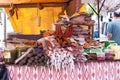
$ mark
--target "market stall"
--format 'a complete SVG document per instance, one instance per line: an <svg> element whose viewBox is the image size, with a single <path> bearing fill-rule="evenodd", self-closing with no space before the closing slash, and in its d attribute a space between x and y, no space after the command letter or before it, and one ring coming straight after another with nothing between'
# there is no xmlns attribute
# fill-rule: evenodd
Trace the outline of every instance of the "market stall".
<svg viewBox="0 0 120 80"><path fill-rule="evenodd" d="M2 4L1 6L6 7L11 7L10 9L6 9L9 15L13 22L18 20L17 21L16 25L14 23L14 27L18 24L22 25L21 30L24 24L20 24L21 18L22 16L18 16L17 11L19 8L24 7L37 7L38 12L38 8L43 9L44 7L57 6L67 6L66 9L62 8L61 10L62 14L56 15L59 18L55 20L51 23L54 25L54 30L51 29L52 27L46 27L47 30L49 28L49 30L41 31L41 33L36 35L25 35L24 30L26 30L26 33L31 33L33 29L31 27L31 32L29 32L29 30L27 26L22 30L24 34L19 33L15 34L9 34L6 41L4 42L6 43L5 47L0 50L0 53L5 55L0 55L0 60L1 64L6 64L6 66L8 70L8 76L10 80L119 80L120 78L119 76L120 72L120 56L119 52L120 50L120 46L114 41L108 41L102 42L96 41L93 39L93 35L94 25L95 21L90 18L94 14L89 14L85 12L80 12L79 9L80 11L81 0L56 0L51 2L47 1L46 2L41 0L39 5L36 1L29 1L33 4L27 4L28 0L20 2L16 2L12 4L5 2L5 5ZM41 27L37 27L37 31L38 30L45 28L44 25L41 29ZM34 26L24 21L21 21L29 24L29 27ZM73 8L72 9L71 5L78 5ZM66 10L67 14L68 15L65 15L64 10ZM13 17L17 17L14 21L15 18L13 20ZM40 20L37 20L38 23L40 23ZM29 18L31 16L25 15ZM16 30L14 31L20 30L16 28ZM39 16L38 13L37 11L37 16ZM31 18L28 19L32 20Z"/></svg>
<svg viewBox="0 0 120 80"><path fill-rule="evenodd" d="M33 40L19 39L19 37L13 39L13 41L8 42L8 45L15 44L14 45L16 49L14 50L9 50L12 49L8 46L8 49L5 49L5 53L3 54L6 54L5 60L8 65L7 66L8 71L10 80L22 80L20 79L29 80L56 80L81 80L94 80L98 79L98 80L102 79L111 80L119 80L119 70L119 60L120 56L119 55L119 51L120 47L114 42L110 42L100 43L91 39L93 38L85 35L91 35L87 33L88 30L81 30L80 33L76 32L81 29L83 28L79 27L75 27L72 32L72 25L65 24L64 26L68 26L63 34L61 31L62 30L61 25L63 26L63 24L57 24L56 22L56 30L51 36L45 33L43 33L41 38L34 42ZM78 35L81 34L85 37L76 37L75 36L79 36ZM87 34L83 34L82 31L86 32L86 33ZM8 53L10 53L11 57L9 57ZM71 35L75 35L74 36L74 37L70 37ZM15 55L16 56L18 57L16 59ZM60 23L60 19L58 23ZM69 28L69 32L67 31ZM18 51L16 54L16 50ZM72 17L75 18L77 17ZM73 20L75 19L70 19Z"/></svg>

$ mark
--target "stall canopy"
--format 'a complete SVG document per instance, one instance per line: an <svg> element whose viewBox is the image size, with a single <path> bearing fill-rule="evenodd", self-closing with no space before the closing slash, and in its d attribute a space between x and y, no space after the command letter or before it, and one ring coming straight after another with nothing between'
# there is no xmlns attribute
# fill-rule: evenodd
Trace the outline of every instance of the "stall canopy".
<svg viewBox="0 0 120 80"><path fill-rule="evenodd" d="M69 16L75 13L75 8L77 8L73 5L76 5L77 1L79 1L80 3L78 4L81 4L81 1L82 0L0 0L0 7L4 7L6 11L11 22L15 32L20 32L24 34L39 34L40 32L40 30L52 30L52 22L53 24L58 17L58 15L63 14L68 14ZM85 12L86 12L86 6L84 5L80 5L80 11Z"/></svg>
<svg viewBox="0 0 120 80"><path fill-rule="evenodd" d="M53 2L55 3L56 2L68 2L70 0L3 0L5 1L1 0L0 1L0 3L7 4L12 4L10 3L16 4L20 4L25 3L23 4L28 3L36 3L41 2L39 3L44 3L51 2L49 3Z"/></svg>

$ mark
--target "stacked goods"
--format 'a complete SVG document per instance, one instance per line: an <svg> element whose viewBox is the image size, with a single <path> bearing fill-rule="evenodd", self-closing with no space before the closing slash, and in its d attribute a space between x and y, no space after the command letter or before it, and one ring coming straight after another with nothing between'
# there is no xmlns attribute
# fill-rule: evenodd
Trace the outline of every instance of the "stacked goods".
<svg viewBox="0 0 120 80"><path fill-rule="evenodd" d="M105 58L105 53L101 52L99 53L97 53L97 60L104 60L108 58L106 56Z"/></svg>
<svg viewBox="0 0 120 80"><path fill-rule="evenodd" d="M114 59L114 56L116 57L117 56L117 54L113 52L114 50L111 49L107 49L105 50L105 58L106 60L113 60ZM116 55L116 56L115 55Z"/></svg>
<svg viewBox="0 0 120 80"><path fill-rule="evenodd" d="M17 62L17 59L15 63L19 65L28 65L28 66L32 65L43 66L47 66L47 62L49 58L43 51L44 50L42 50L38 48L34 48L34 49L30 51L23 57L19 60Z"/></svg>
<svg viewBox="0 0 120 80"><path fill-rule="evenodd" d="M71 23L78 25L82 25L93 26L95 22L95 21L91 19L92 14L90 14L82 12L83 13L74 14L70 19Z"/></svg>
<svg viewBox="0 0 120 80"><path fill-rule="evenodd" d="M49 57L50 55L50 60L51 66L54 66L56 68L54 69L68 68L73 69L74 67L74 58L70 51L65 50L67 49L61 48L56 48L52 50L49 50L48 53Z"/></svg>
<svg viewBox="0 0 120 80"><path fill-rule="evenodd" d="M77 27L74 27L73 32L73 36L76 36L78 38L84 38L85 40L89 40L91 36L90 34L90 30L86 30L79 26L75 26Z"/></svg>
<svg viewBox="0 0 120 80"><path fill-rule="evenodd" d="M89 60L97 60L97 54L95 53L88 53L90 54L86 55L86 58Z"/></svg>
<svg viewBox="0 0 120 80"><path fill-rule="evenodd" d="M71 44L71 46L64 48L55 48L51 50L48 50L48 53L47 53L50 58L51 67L52 66L53 66L57 69L64 68L68 68L69 67L71 69L75 68L74 67L74 61L76 63L81 62L85 62L87 60L83 53L84 49L83 50L82 46L78 46L75 42L74 44Z"/></svg>
<svg viewBox="0 0 120 80"><path fill-rule="evenodd" d="M75 36L79 36L80 35L83 28L79 26L75 26L77 27L74 27L73 32L74 37Z"/></svg>
<svg viewBox="0 0 120 80"><path fill-rule="evenodd" d="M75 59L73 60L77 63L78 62L85 62L87 60L84 54L83 55L84 51L84 50L82 46L75 46L73 47L68 47L68 50L71 52Z"/></svg>
<svg viewBox="0 0 120 80"><path fill-rule="evenodd" d="M36 53L30 53L25 57L17 64L22 65L26 65L31 66L32 65L43 66L47 66L47 62L49 58L48 57L46 54L42 53L38 53L34 52Z"/></svg>
<svg viewBox="0 0 120 80"><path fill-rule="evenodd" d="M45 66L50 65L55 67L56 69L67 68L73 69L74 67L74 63L83 62L84 62L87 60L105 60L105 59L109 60L113 59L113 55L111 58L110 50L106 50L105 52L102 52L103 48L103 45L98 42L94 40L90 40L90 30L84 30L83 27L80 26L81 24L89 26L93 25L94 21L91 21L90 17L92 16L87 14L81 14L78 16L70 18L70 20L67 24L63 24L64 22L64 20L62 24L56 24L56 29L52 36L49 32L47 32L43 33L43 38L40 38L37 42L35 41L20 40L23 44L32 46L34 48L30 48L25 51L23 55L21 52L23 51L20 49L17 50L20 52L17 52L21 54L20 55L15 61L15 64L21 65L25 65L32 66L30 65ZM63 31L62 27L66 28ZM82 53L87 53L86 56ZM75 24L74 26L73 28L73 24ZM80 20L84 19L83 20L83 21ZM88 50L87 51L87 52L84 51ZM78 19L78 23L77 21Z"/></svg>
<svg viewBox="0 0 120 80"><path fill-rule="evenodd" d="M96 47L92 48L92 47L88 49L85 49L84 52L85 52L89 55L86 55L87 59L90 60L111 60L115 59L116 54L115 54L113 49L115 48L109 49L111 48L105 48L101 47L103 48L98 47L100 48Z"/></svg>
<svg viewBox="0 0 120 80"><path fill-rule="evenodd" d="M76 43L74 42L70 42L72 41L68 38L57 36L48 36L50 37L46 37L42 38L39 40L38 41L37 47L31 48L30 48L20 57L15 61L15 64L22 65L29 65L27 66L34 65L38 65L47 66L48 61L50 61L50 63L51 65L56 67L57 70L58 68L58 66L65 67L67 66L73 68L74 64L74 60L76 62L86 61L86 59L84 55L82 54L84 50L82 46L80 46ZM57 63L58 58L59 57L55 57L57 56L61 57L58 59L61 61L61 65L57 65L60 63ZM45 53L46 51L46 55ZM55 61L56 63L54 63ZM47 48L44 48L45 47Z"/></svg>
<svg viewBox="0 0 120 80"><path fill-rule="evenodd" d="M46 50L57 47L60 47L59 42L58 44L55 38L55 36L47 36L49 37L45 37L38 40L37 42L39 45L40 47L40 44L44 51L45 50Z"/></svg>
<svg viewBox="0 0 120 80"><path fill-rule="evenodd" d="M65 47L63 48L67 47L71 45L71 42L69 38L64 37L60 36L62 37L58 36L51 36L43 38L42 38L38 40L38 44L39 44L43 45L43 49L46 50L54 48L56 48Z"/></svg>
<svg viewBox="0 0 120 80"><path fill-rule="evenodd" d="M73 35L76 36L82 35L85 36L90 36L90 30L85 30L81 27L79 26L75 26L77 27L74 27L73 31Z"/></svg>
<svg viewBox="0 0 120 80"><path fill-rule="evenodd" d="M89 48L103 48L104 46L104 44L97 42L99 41L91 40L86 40L86 41L83 45L83 47L88 49Z"/></svg>

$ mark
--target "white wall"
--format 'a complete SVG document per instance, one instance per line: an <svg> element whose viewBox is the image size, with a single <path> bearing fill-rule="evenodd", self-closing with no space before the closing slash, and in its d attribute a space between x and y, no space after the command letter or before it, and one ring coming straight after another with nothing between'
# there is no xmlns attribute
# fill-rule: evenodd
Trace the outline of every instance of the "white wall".
<svg viewBox="0 0 120 80"><path fill-rule="evenodd" d="M4 40L4 13L5 13L3 9L1 12L1 19L0 20L2 24L0 24L0 40ZM6 31L7 33L14 32L14 31L10 22L6 14Z"/></svg>

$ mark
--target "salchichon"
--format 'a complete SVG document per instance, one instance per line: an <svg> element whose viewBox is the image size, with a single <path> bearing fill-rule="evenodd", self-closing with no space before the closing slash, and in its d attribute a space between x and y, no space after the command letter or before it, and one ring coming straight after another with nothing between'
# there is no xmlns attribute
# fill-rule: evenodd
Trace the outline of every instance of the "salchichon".
<svg viewBox="0 0 120 80"><path fill-rule="evenodd" d="M56 27L56 31L54 33L55 36L64 37L68 37L72 36L73 32L73 25L71 23L70 26L67 27L64 33L63 33L60 25L57 25Z"/></svg>

